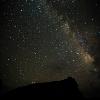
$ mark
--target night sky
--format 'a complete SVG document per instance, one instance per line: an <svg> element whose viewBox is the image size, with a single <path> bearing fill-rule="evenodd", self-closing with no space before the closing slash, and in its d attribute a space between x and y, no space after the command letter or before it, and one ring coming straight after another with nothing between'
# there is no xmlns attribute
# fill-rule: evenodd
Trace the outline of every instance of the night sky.
<svg viewBox="0 0 100 100"><path fill-rule="evenodd" d="M96 91L96 88L100 88L100 60L99 50L100 50L99 46L100 40L100 0L1 0L0 3L0 79L2 80L4 87L10 89L29 84L40 82L45 82L58 80L62 80L70 76L74 77L78 83L81 90L86 93L92 91Z"/></svg>

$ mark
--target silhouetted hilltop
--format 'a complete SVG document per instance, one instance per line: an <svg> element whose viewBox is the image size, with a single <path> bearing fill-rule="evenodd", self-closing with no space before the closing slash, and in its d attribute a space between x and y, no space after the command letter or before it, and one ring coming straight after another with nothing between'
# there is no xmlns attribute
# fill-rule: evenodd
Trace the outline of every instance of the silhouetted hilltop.
<svg viewBox="0 0 100 100"><path fill-rule="evenodd" d="M20 98L20 97L24 98L28 97L29 98L48 98L46 99L51 98L51 99L56 98L56 99L63 98L78 98L82 99L83 98L78 88L78 86L76 82L73 78L69 77L69 78L64 80L51 82L43 83L38 83L29 85L24 87L20 87L12 91L11 91L3 96L5 98L14 98L12 99L16 98Z"/></svg>

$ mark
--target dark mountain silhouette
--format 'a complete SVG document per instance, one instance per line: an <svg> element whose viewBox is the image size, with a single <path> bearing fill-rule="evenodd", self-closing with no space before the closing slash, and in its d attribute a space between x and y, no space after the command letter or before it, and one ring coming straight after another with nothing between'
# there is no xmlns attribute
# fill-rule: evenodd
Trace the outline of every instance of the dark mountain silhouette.
<svg viewBox="0 0 100 100"><path fill-rule="evenodd" d="M2 87L2 82L0 78L0 93L1 95Z"/></svg>
<svg viewBox="0 0 100 100"><path fill-rule="evenodd" d="M64 80L51 82L43 83L39 83L28 85L29 86L20 87L12 91L11 91L3 96L3 98L10 98L8 99L14 98L12 99L19 98L34 98L32 99L36 98L40 98L44 99L42 98L52 99L56 98L57 99L61 98L62 100L62 98L66 99L67 98L71 98L69 99L73 98L78 99L76 98L81 99L83 99L83 97L81 93L78 88L78 84L76 82L73 78L69 77L69 78Z"/></svg>

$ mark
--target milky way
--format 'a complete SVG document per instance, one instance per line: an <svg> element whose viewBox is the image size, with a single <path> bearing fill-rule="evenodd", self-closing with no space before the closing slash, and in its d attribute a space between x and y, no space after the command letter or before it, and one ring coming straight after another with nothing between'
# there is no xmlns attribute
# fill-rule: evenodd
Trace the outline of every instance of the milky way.
<svg viewBox="0 0 100 100"><path fill-rule="evenodd" d="M84 2L80 2L77 0L61 0L63 1L57 0L14 0L8 0L10 1L5 0L1 0L0 15L0 23L1 21L0 30L0 54L1 56L0 77L2 81L4 86L10 89L15 88L19 86L27 85L32 83L41 82L45 82L64 79L70 76L74 77L77 81L82 89L86 91L92 89L89 89L90 83L94 87L98 86L100 82L98 78L99 68L97 66L96 59L98 54L95 53L98 46L98 43L97 36L99 40L100 35L98 22L97 24L96 22L96 18L95 16L85 15L84 12L85 9L80 10L80 5ZM95 6L99 7L99 3L95 2ZM96 84L96 86L95 86L92 84ZM85 2L84 5L86 7Z"/></svg>

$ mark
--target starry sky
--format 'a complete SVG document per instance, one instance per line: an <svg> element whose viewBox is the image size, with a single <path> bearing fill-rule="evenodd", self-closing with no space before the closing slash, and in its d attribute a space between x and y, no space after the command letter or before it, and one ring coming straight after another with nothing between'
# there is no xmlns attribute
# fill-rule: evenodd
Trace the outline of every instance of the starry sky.
<svg viewBox="0 0 100 100"><path fill-rule="evenodd" d="M10 89L34 83L41 82L45 82L66 79L69 75L75 78L79 84L80 88L84 91L94 91L98 86L100 89L100 73L99 75L100 69L100 57L99 53L100 27L100 1L98 0L42 0L1 0L0 7L0 78L2 81L4 86Z"/></svg>

